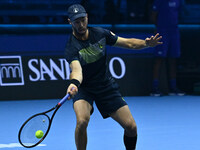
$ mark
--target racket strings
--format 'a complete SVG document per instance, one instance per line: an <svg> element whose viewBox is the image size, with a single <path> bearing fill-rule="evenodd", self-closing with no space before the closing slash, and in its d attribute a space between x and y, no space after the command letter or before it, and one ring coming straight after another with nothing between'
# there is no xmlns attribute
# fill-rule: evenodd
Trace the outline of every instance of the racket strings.
<svg viewBox="0 0 200 150"><path fill-rule="evenodd" d="M44 134L44 136L47 131L50 123L50 120L48 116L44 114L40 115L35 116L28 121L23 127L20 134L20 139L22 144L28 147L32 146L38 143L39 141L40 143L41 138L37 138L35 135L36 131L41 130L42 130Z"/></svg>

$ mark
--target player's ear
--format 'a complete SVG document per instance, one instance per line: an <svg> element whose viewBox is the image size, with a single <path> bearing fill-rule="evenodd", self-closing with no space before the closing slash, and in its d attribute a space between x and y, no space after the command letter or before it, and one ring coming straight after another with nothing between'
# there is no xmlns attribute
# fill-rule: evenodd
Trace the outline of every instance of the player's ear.
<svg viewBox="0 0 200 150"><path fill-rule="evenodd" d="M87 22L88 20L88 14L87 12L86 16Z"/></svg>
<svg viewBox="0 0 200 150"><path fill-rule="evenodd" d="M72 24L70 19L68 17L68 23L71 24Z"/></svg>

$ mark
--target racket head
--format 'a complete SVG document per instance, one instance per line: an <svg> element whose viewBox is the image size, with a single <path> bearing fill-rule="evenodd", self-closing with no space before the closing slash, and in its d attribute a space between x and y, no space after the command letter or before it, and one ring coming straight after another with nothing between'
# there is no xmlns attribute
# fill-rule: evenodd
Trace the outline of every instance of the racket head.
<svg viewBox="0 0 200 150"><path fill-rule="evenodd" d="M34 115L33 116L26 120L22 126L21 127L18 134L18 139L21 145L27 148L35 147L36 146L42 142L45 138L49 131L51 125L51 121L50 117L46 114L45 113L42 113ZM44 134L42 138L37 138L35 135L36 131L39 131L37 130L42 130Z"/></svg>

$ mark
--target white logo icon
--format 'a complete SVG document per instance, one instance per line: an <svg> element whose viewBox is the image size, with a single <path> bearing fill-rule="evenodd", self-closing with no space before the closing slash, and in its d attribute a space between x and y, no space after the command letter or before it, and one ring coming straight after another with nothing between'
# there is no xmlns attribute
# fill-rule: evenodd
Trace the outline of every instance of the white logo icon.
<svg viewBox="0 0 200 150"><path fill-rule="evenodd" d="M74 8L73 12L74 10L74 13L78 13L79 9L78 8Z"/></svg>
<svg viewBox="0 0 200 150"><path fill-rule="evenodd" d="M0 56L0 86L11 86L20 85L24 85L24 81L22 65L21 56Z"/></svg>

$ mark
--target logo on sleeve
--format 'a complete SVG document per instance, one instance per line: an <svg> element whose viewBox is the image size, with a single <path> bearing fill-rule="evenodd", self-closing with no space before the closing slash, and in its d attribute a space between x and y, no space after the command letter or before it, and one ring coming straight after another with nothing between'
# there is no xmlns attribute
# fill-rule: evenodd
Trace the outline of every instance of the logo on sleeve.
<svg viewBox="0 0 200 150"><path fill-rule="evenodd" d="M102 44L98 44L100 49L104 48L103 47L103 45Z"/></svg>

